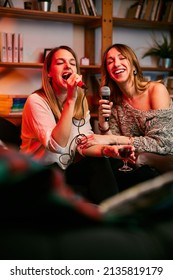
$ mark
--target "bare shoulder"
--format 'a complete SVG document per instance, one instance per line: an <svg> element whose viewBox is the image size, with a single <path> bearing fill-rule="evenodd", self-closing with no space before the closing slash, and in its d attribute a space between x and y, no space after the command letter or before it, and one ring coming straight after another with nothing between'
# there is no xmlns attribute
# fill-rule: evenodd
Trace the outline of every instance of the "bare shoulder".
<svg viewBox="0 0 173 280"><path fill-rule="evenodd" d="M153 93L158 92L164 93L167 92L169 94L164 84L160 82L155 81L151 81L153 82L150 82L149 87L149 91Z"/></svg>
<svg viewBox="0 0 173 280"><path fill-rule="evenodd" d="M152 109L165 109L170 107L170 101L171 101L169 93L167 89L164 84L160 83L162 82L156 82L154 81L150 83L148 90L149 91L150 103Z"/></svg>

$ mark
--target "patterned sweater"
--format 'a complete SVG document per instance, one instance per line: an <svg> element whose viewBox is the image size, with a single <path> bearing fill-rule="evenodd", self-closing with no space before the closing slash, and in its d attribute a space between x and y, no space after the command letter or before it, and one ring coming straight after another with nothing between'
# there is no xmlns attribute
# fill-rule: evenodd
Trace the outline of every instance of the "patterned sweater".
<svg viewBox="0 0 173 280"><path fill-rule="evenodd" d="M130 136L134 137L134 146L137 152L152 152L164 155L169 154L173 154L173 103L172 101L169 109L163 109L144 111L134 108L126 102L122 102L124 104L115 106L112 110L112 114L110 120L110 128L113 134L117 135Z"/></svg>

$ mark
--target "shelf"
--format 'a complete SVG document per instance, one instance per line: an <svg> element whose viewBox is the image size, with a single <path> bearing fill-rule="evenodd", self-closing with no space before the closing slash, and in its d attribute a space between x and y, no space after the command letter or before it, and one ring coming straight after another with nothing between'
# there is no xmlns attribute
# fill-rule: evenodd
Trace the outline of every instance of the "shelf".
<svg viewBox="0 0 173 280"><path fill-rule="evenodd" d="M13 68L26 68L41 69L43 67L43 63L38 63L26 62L18 63L4 62L0 62L0 67ZM142 71L160 71L173 72L173 66L172 68L154 67L144 66L146 67L141 67L142 69ZM85 71L86 70L91 70L92 72L96 72L96 73L100 72L101 65L80 65L80 69Z"/></svg>
<svg viewBox="0 0 173 280"><path fill-rule="evenodd" d="M39 63L25 62L20 63L6 62L0 62L0 67L11 68L24 68L37 69L41 69L43 67L43 63ZM100 70L100 65L80 65L80 69L83 70L90 70L94 72L99 72Z"/></svg>
<svg viewBox="0 0 173 280"><path fill-rule="evenodd" d="M158 72L173 72L173 68L169 68L159 67L141 67L142 69L142 71L147 71L156 72L160 71Z"/></svg>
<svg viewBox="0 0 173 280"><path fill-rule="evenodd" d="M22 116L22 112L12 112L8 114L2 114L1 112L0 116L2 117L15 118L21 118Z"/></svg>
<svg viewBox="0 0 173 280"><path fill-rule="evenodd" d="M132 28L139 29L143 28L144 29L151 29L151 30L155 29L160 30L173 30L173 22L155 21L149 21L145 20L137 19L121 18L113 17L113 26L120 27Z"/></svg>
<svg viewBox="0 0 173 280"><path fill-rule="evenodd" d="M20 63L6 62L0 62L0 67L11 68L34 68L38 69L43 67L43 63L36 63L24 62Z"/></svg>
<svg viewBox="0 0 173 280"><path fill-rule="evenodd" d="M83 25L88 27L91 28L95 28L101 26L101 16L88 16L76 14L63 13L53 12L47 12L35 10L28 10L16 8L6 8L0 7L0 16L12 18L23 19L41 20L52 21L67 22L79 25Z"/></svg>

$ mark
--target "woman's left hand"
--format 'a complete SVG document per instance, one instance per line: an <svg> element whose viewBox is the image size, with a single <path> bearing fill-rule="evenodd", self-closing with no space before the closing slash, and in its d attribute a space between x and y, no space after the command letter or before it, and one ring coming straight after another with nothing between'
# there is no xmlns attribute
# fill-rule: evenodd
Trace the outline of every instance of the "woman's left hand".
<svg viewBox="0 0 173 280"><path fill-rule="evenodd" d="M88 148L94 145L99 144L109 144L109 135L104 135L94 134L90 134L92 135L88 135L84 137L80 138L80 146L83 148Z"/></svg>

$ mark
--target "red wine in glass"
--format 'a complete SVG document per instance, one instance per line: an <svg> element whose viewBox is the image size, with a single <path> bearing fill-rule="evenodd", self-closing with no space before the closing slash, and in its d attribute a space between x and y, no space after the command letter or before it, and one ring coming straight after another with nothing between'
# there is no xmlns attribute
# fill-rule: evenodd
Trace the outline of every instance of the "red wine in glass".
<svg viewBox="0 0 173 280"><path fill-rule="evenodd" d="M122 164L124 165L117 170L121 171L131 171L132 169L132 168L128 166L127 161L128 163L128 158L129 158L132 152L131 148L127 147L123 147L118 149L119 155L120 155L122 159L124 164Z"/></svg>

